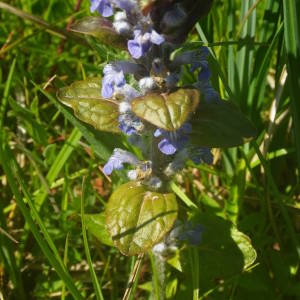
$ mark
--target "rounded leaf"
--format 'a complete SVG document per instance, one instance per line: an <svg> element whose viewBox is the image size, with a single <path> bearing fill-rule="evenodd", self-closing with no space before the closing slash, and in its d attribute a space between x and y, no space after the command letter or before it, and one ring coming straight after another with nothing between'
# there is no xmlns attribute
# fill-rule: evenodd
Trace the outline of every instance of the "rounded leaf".
<svg viewBox="0 0 300 300"><path fill-rule="evenodd" d="M113 27L112 23L108 20L101 17L90 16L77 21L71 28L72 31L87 35L93 36L103 43L103 44L121 49L126 49L126 40L122 36L117 33Z"/></svg>
<svg viewBox="0 0 300 300"><path fill-rule="evenodd" d="M135 114L139 117L158 127L168 131L174 131L180 128L183 124L188 118L191 113L196 109L199 101L199 92L195 89L182 88L170 93L158 94L153 93L133 99L131 102L132 109Z"/></svg>
<svg viewBox="0 0 300 300"><path fill-rule="evenodd" d="M98 240L103 244L110 246L114 245L113 244L113 243L110 236L107 231L105 225L105 215L104 213L101 213L97 214L86 214L84 215L86 227L91 234Z"/></svg>
<svg viewBox="0 0 300 300"><path fill-rule="evenodd" d="M120 186L111 196L106 207L106 223L107 229L111 236L116 247L125 255L136 255L145 252L159 242L172 227L177 215L177 202L174 193L161 193L150 191L139 182L130 182Z"/></svg>
<svg viewBox="0 0 300 300"><path fill-rule="evenodd" d="M117 133L120 132L118 119L119 113L119 108L118 103L108 99L104 99L101 95L101 84L100 86L101 79L97 78L92 78L87 80L74 82L71 86L59 89L57 96L60 101L74 110L74 114L81 120L91 125L99 130Z"/></svg>

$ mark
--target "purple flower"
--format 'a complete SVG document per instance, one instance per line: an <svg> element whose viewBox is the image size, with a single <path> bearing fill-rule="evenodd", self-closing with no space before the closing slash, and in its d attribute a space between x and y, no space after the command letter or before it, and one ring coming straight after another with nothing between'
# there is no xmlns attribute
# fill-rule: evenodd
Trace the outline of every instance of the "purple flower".
<svg viewBox="0 0 300 300"><path fill-rule="evenodd" d="M113 11L112 6L109 0L91 0L91 3L90 10L92 13L96 11L96 10L104 17L108 17L112 15L113 15Z"/></svg>
<svg viewBox="0 0 300 300"><path fill-rule="evenodd" d="M167 155L173 155L176 151L181 149L188 143L189 139L188 135L191 131L191 124L187 123L184 123L178 130L173 132L171 131L166 131L162 129L158 129L154 132L154 136L156 137L163 136L164 138L158 143L158 147L161 152Z"/></svg>
<svg viewBox="0 0 300 300"><path fill-rule="evenodd" d="M113 95L115 88L120 91L127 95L130 91L133 95L133 88L130 88L130 86L125 84L126 83L125 78L125 74L133 74L136 76L144 76L147 72L144 66L140 64L135 63L127 61L120 61L113 64L107 64L103 70L104 76L102 80L102 96L105 98L109 98ZM135 89L135 93L139 93L136 91Z"/></svg>
<svg viewBox="0 0 300 300"><path fill-rule="evenodd" d="M158 147L161 152L167 155L173 155L177 150L177 148L173 140L172 142L171 139L164 138L158 143Z"/></svg>
<svg viewBox="0 0 300 300"><path fill-rule="evenodd" d="M113 153L103 168L103 172L107 175L111 174L113 170L118 170L123 169L123 165L124 163L128 163L135 166L139 164L140 162L133 154L127 151L117 148L115 149L114 149Z"/></svg>
<svg viewBox="0 0 300 300"><path fill-rule="evenodd" d="M136 11L138 10L138 6L136 2L137 1L129 0L115 0L115 5L119 8L125 11L127 12L125 13L131 14Z"/></svg>
<svg viewBox="0 0 300 300"><path fill-rule="evenodd" d="M118 86L116 87L120 87L125 84L125 80L124 73L120 66L117 64L107 64L104 68L103 73L104 71L104 76L102 80L102 96L105 98L109 98L113 95L114 89L114 85Z"/></svg>
<svg viewBox="0 0 300 300"><path fill-rule="evenodd" d="M130 53L133 58L138 59L148 52L151 47L152 43L153 44L159 45L164 42L164 38L154 30L152 29L149 30L143 33L141 29L138 29L134 30L134 39L128 41L128 49Z"/></svg>

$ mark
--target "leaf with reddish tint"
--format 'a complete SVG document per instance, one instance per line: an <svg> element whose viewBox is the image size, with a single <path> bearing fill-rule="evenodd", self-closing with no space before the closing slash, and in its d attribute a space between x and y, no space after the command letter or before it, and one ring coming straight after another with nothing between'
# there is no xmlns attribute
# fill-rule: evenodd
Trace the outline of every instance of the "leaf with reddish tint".
<svg viewBox="0 0 300 300"><path fill-rule="evenodd" d="M120 132L118 120L119 112L118 103L108 99L104 99L101 95L101 78L91 78L84 81L79 81L75 82L70 86L59 89L57 96L62 103L72 108L77 118L91 125L97 129L103 131L118 133Z"/></svg>
<svg viewBox="0 0 300 300"><path fill-rule="evenodd" d="M173 193L161 193L150 191L145 186L138 182L130 182L120 186L111 196L106 207L106 223L107 229L110 234L115 245L124 255L135 255L146 252L161 240L171 229L177 216L177 212L178 208L177 204L176 197Z"/></svg>
<svg viewBox="0 0 300 300"><path fill-rule="evenodd" d="M126 40L120 35L116 31L113 27L112 23L108 20L101 17L90 16L77 21L71 28L72 31L83 34L95 37L98 40L103 44L113 47L126 50L127 46Z"/></svg>
<svg viewBox="0 0 300 300"><path fill-rule="evenodd" d="M158 127L168 131L174 131L180 128L190 115L197 107L199 100L199 93L196 89L180 88L173 92L164 94L152 93L136 98L131 101L132 110L137 116Z"/></svg>
<svg viewBox="0 0 300 300"><path fill-rule="evenodd" d="M103 244L110 246L114 245L105 227L105 215L104 213L100 213L98 214L86 214L84 215L85 221L86 226L89 232Z"/></svg>

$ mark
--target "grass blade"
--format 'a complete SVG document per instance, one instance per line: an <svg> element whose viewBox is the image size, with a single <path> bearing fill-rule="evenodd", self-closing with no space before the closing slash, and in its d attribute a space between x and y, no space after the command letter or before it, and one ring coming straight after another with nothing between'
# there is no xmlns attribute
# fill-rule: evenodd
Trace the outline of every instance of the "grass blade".
<svg viewBox="0 0 300 300"><path fill-rule="evenodd" d="M75 128L58 154L55 160L50 168L46 177L48 185L51 186L64 166L66 162L72 154L74 150L78 145L78 142L82 136L80 131L76 128ZM48 195L48 191L43 187L42 189L38 191L35 195L35 207L38 212L45 201Z"/></svg>
<svg viewBox="0 0 300 300"><path fill-rule="evenodd" d="M197 205L190 199L189 198L182 190L173 180L170 184L170 187L171 189L187 206L188 207L192 209L198 209Z"/></svg>
<svg viewBox="0 0 300 300"><path fill-rule="evenodd" d="M25 292L20 270L16 263L16 258L14 254L14 248L10 239L6 235L6 221L5 216L3 212L3 206L1 201L0 204L0 261L2 261L5 268L13 285L14 290L15 290L19 300L26 299Z"/></svg>
<svg viewBox="0 0 300 300"><path fill-rule="evenodd" d="M290 98L292 109L293 124L297 155L298 170L300 171L300 104L299 99L300 81L299 71L300 69L300 46L299 27L300 25L298 21L299 14L300 12L299 1L289 0L283 1L284 21L284 36L285 46L287 58L288 84L290 93Z"/></svg>
<svg viewBox="0 0 300 300"><path fill-rule="evenodd" d="M86 195L86 191L85 178L83 180L82 187L81 208L81 212L82 230L83 240L85 252L87 260L92 281L94 288L95 293L98 300L104 300L102 293L102 291L95 271L93 267L92 261L89 249L87 237L85 220L84 213L84 200Z"/></svg>
<svg viewBox="0 0 300 300"><path fill-rule="evenodd" d="M42 251L59 276L65 283L71 293L75 299L83 299L81 295L72 280L69 274L65 268L61 260L59 260L57 253L52 253L55 248L53 240L51 244L51 238L47 234L47 232L42 225L41 229L44 235L46 234L45 238L50 245L46 243L44 239L34 221L29 210L28 209L19 190L17 183L21 184L22 190L27 201L29 201L32 207L32 203L21 175L19 166L18 165L13 154L7 145L3 144L2 137L0 134L0 157L3 169L6 174L7 179L11 189L15 197L16 202L24 217L30 229ZM32 212L37 218L38 216L34 209ZM35 221L42 222L39 218Z"/></svg>
<svg viewBox="0 0 300 300"><path fill-rule="evenodd" d="M263 168L264 168L265 173L268 180L269 186L272 191L275 195L274 199L278 201L277 202L279 206L280 211L286 224L287 230L289 233L292 241L295 247L295 250L299 260L300 258L300 244L296 233L286 208L282 202L282 198L280 193L274 180L268 163L261 152L257 143L254 141L255 142L251 142L251 144L254 148Z"/></svg>
<svg viewBox="0 0 300 300"><path fill-rule="evenodd" d="M69 234L67 234L65 243L64 256L63 261L65 266L67 266L68 258L69 242ZM64 282L63 283L62 287L61 300L65 300L66 296L66 286Z"/></svg>
<svg viewBox="0 0 300 300"><path fill-rule="evenodd" d="M16 62L16 58L15 58L12 63L10 68L4 91L4 92L1 105L0 108L0 131L2 131L2 129L4 121L4 117L8 101L8 97L12 81L12 78L15 70Z"/></svg>

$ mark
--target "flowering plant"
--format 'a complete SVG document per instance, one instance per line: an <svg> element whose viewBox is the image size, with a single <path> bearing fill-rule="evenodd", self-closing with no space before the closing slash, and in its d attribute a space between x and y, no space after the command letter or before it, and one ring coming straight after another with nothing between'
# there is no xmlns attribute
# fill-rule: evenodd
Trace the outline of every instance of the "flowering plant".
<svg viewBox="0 0 300 300"><path fill-rule="evenodd" d="M79 21L73 27L73 31L96 37L98 42L128 51L128 60L109 62L103 69L103 79L94 78L75 83L59 91L58 98L65 104L73 108L77 117L99 130L125 135L129 143L139 149L139 156L125 149L116 148L104 166L102 171L109 176L113 171L123 169L126 163L132 167L127 173L129 181L115 190L109 199L106 210L106 227L117 247L126 255L134 255L143 253L159 243L174 226L178 210L175 194L170 192L169 183L173 176L183 168L187 160L192 160L195 164L204 163L211 164L213 160L211 148L236 146L255 136L255 131L250 123L230 102L221 100L218 93L210 86L210 73L208 61L209 49L205 47L195 48L183 47L184 41L197 20L209 12L213 1L179 1L165 0L161 1L111 0L91 0L91 12L98 12L101 16L89 17ZM199 238L189 235L188 232L201 236L198 224L180 227L182 232L176 235L178 239L183 236L191 243L199 242ZM186 68L197 78L195 82L187 82L183 75ZM178 232L178 226L171 232Z"/></svg>

